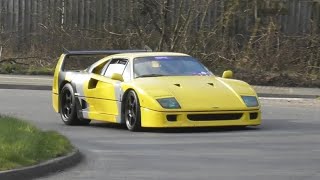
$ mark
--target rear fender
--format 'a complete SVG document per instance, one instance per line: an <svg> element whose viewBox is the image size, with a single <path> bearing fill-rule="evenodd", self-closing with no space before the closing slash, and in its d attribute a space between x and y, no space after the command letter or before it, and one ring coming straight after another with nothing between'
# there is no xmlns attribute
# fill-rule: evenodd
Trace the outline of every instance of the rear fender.
<svg viewBox="0 0 320 180"><path fill-rule="evenodd" d="M64 60L66 56L65 54L62 54L59 59L55 69L53 80L52 89L52 99L53 107L55 111L55 112L59 112L59 94L62 87L60 86L64 86L63 82L66 80L60 75L61 73L61 69L63 65Z"/></svg>

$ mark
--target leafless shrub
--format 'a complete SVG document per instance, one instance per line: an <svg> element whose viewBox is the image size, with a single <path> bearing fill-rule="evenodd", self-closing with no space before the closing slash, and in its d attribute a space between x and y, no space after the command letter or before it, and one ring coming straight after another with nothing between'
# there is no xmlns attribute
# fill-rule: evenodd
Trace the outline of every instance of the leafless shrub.
<svg viewBox="0 0 320 180"><path fill-rule="evenodd" d="M3 56L18 57L38 57L43 61L54 64L56 59L63 50L82 49L137 49L147 45L157 51L175 51L188 53L198 58L218 75L225 69L234 69L237 77L256 84L306 86L320 86L320 25L319 18L306 20L309 27L308 31L292 34L283 32L283 28L279 21L279 17L287 11L284 3L263 11L258 11L258 7L264 3L271 6L269 1L250 0L131 0L126 2L126 6L118 8L120 13L111 21L105 19L95 26L82 27L78 24L62 24L47 23L39 24L42 32L25 35L28 37L15 37L14 34L1 36L1 43L3 47ZM264 16L260 12L273 14ZM320 6L315 3L316 7Z"/></svg>

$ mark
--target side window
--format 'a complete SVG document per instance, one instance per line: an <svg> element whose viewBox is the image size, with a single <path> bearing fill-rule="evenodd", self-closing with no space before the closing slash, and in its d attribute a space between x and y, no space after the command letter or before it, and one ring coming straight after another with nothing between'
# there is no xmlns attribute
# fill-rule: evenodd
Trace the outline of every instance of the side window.
<svg viewBox="0 0 320 180"><path fill-rule="evenodd" d="M103 75L107 77L111 77L113 73L123 74L123 73L128 61L124 59L114 59L112 60L111 60L110 64L108 64L106 69Z"/></svg>
<svg viewBox="0 0 320 180"><path fill-rule="evenodd" d="M103 69L108 62L107 60L106 62L104 62L101 64L92 69L92 71L91 72L95 74L99 74L100 75L102 73Z"/></svg>
<svg viewBox="0 0 320 180"><path fill-rule="evenodd" d="M125 82L130 81L131 77L131 74L130 65L128 62L127 65L122 75L123 75L123 78Z"/></svg>

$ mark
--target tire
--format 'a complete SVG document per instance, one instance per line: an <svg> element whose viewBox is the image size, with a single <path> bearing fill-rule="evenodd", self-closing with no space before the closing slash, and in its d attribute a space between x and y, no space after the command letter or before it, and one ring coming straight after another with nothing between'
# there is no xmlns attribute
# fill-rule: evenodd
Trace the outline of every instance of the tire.
<svg viewBox="0 0 320 180"><path fill-rule="evenodd" d="M137 131L141 130L141 116L140 105L138 97L136 93L132 90L130 90L127 95L125 99L124 110L125 123L128 130L133 131Z"/></svg>
<svg viewBox="0 0 320 180"><path fill-rule="evenodd" d="M74 91L71 85L71 84L68 83L64 85L60 93L60 113L62 121L67 125L79 125L81 121L78 119L77 115L76 100L74 95Z"/></svg>

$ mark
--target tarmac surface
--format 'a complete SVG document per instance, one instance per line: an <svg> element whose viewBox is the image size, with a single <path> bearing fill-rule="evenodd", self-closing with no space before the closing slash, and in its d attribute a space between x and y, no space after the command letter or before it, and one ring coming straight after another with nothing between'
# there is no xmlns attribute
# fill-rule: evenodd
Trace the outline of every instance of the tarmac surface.
<svg viewBox="0 0 320 180"><path fill-rule="evenodd" d="M241 129L237 128L173 129L168 130L150 129L143 132L133 133L120 126L111 124L94 122L89 126L65 126L60 119L59 115L53 112L51 104L51 92L46 90L40 91L30 90L0 89L0 113L21 117L43 129L58 131L68 137L77 148L86 156L84 161L74 168L39 179L70 180L74 179L113 180L123 179L134 180L156 180L160 179L173 180L210 180L214 179L221 180L320 180L320 99L293 99L261 98L263 117L263 122L261 126Z"/></svg>
<svg viewBox="0 0 320 180"><path fill-rule="evenodd" d="M253 179L304 179L309 180L320 179L320 150L320 134L318 130L320 126L320 100L315 98L320 97L320 88L301 88L279 87L253 86L261 98L263 114L263 122L262 126L242 129L234 128L168 129L170 130L149 129L144 132L136 133L129 132L123 127L113 124L93 122L89 127L71 127L63 125L59 116L52 111L50 90L52 82L52 76L0 75L0 113L17 116L25 119L44 129L55 130L67 136L80 150L86 157L85 161L72 169L39 179L238 179L248 180Z"/></svg>

